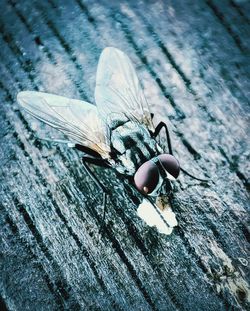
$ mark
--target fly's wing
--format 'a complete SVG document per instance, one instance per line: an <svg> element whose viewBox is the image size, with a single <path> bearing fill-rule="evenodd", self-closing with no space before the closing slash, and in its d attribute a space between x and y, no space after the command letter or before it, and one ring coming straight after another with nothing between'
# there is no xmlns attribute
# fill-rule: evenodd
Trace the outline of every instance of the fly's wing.
<svg viewBox="0 0 250 311"><path fill-rule="evenodd" d="M71 99L51 94L41 92L26 91L18 93L17 98L18 103L28 112L33 116L64 133L71 141L90 148L96 151L104 158L109 158L110 146L108 139L108 136L105 132L106 130L99 117L96 106L83 101Z"/></svg>
<svg viewBox="0 0 250 311"><path fill-rule="evenodd" d="M118 49L111 47L107 47L103 51L100 57L97 72L95 95L95 98L99 113L104 121L108 124L112 124L112 122L119 118L124 119L124 116L131 120L137 121L144 124L149 129L153 131L154 129L149 108L133 65L127 55Z"/></svg>

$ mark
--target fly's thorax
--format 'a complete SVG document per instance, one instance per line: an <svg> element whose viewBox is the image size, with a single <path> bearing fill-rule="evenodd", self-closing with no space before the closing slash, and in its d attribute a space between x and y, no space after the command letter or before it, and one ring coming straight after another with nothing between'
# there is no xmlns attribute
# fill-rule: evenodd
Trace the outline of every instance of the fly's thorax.
<svg viewBox="0 0 250 311"><path fill-rule="evenodd" d="M134 175L136 171L141 164L157 155L157 144L155 140L151 137L149 132L144 125L130 121L128 121L117 127L111 130L111 143L114 155L115 163L115 168L119 173L127 175Z"/></svg>

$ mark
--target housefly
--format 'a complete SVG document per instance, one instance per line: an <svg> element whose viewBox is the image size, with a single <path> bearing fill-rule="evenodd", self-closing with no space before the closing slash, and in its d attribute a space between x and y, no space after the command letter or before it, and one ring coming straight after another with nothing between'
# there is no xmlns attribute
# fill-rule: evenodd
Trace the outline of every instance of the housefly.
<svg viewBox="0 0 250 311"><path fill-rule="evenodd" d="M106 206L107 189L100 183L89 167L88 163L111 168L123 176L146 198L152 203L152 197L170 194L172 189L171 180L175 180L179 175L181 168L177 159L173 156L168 129L165 123L161 122L155 127L152 121L152 116L141 86L134 68L128 56L116 48L108 47L103 50L98 63L95 93L95 105L82 101L41 92L25 91L18 93L17 98L18 103L31 115L64 133L68 138L68 145L84 152L82 159L85 169L95 182L103 191L104 206ZM169 151L165 152L157 142L156 138L162 128L165 128Z"/></svg>

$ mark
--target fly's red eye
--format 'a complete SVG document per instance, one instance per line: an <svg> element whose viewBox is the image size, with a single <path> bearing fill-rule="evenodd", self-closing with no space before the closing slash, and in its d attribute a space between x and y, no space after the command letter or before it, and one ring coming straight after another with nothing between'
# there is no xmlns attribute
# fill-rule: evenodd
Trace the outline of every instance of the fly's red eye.
<svg viewBox="0 0 250 311"><path fill-rule="evenodd" d="M159 181L159 174L158 169L156 165L150 161L148 161L141 165L137 171L134 176L134 181L137 189L143 193L148 194L150 194L156 187Z"/></svg>
<svg viewBox="0 0 250 311"><path fill-rule="evenodd" d="M169 154L162 154L157 157L160 159L160 160L166 171L172 176L176 179L178 176L180 172L180 167L179 163L175 157Z"/></svg>

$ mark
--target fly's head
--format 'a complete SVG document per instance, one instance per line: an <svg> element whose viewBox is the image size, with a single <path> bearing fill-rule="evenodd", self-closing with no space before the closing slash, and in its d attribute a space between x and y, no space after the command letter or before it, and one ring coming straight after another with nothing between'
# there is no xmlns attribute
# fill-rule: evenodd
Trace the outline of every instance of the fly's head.
<svg viewBox="0 0 250 311"><path fill-rule="evenodd" d="M179 163L175 157L169 154L161 154L147 161L140 166L136 172L134 176L134 180L136 188L142 193L146 195L155 196L161 196L170 193L171 189L171 185L170 180L175 180L178 176L180 171L180 167Z"/></svg>

